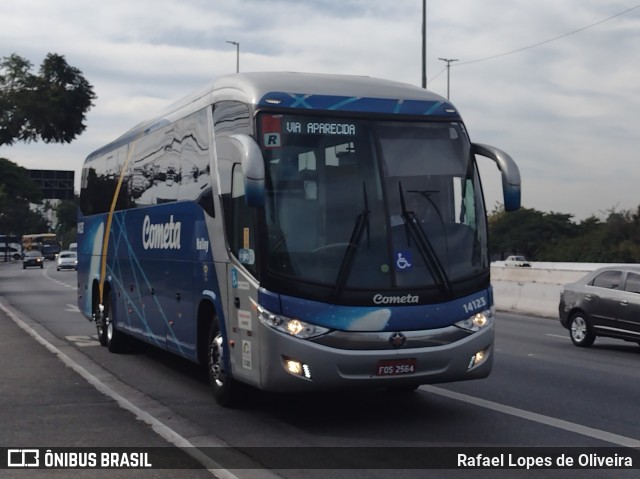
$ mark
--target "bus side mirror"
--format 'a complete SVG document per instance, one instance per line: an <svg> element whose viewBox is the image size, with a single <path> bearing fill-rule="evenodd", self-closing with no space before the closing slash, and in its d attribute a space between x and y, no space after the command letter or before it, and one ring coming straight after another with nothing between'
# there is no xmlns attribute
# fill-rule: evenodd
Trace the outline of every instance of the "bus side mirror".
<svg viewBox="0 0 640 479"><path fill-rule="evenodd" d="M245 194L246 202L249 207L260 208L264 207L265 199L265 170L264 161L261 150L253 138L245 134L234 134L229 137L236 153L239 157L243 172L245 185Z"/></svg>
<svg viewBox="0 0 640 479"><path fill-rule="evenodd" d="M472 153L494 160L501 172L502 178L504 205L505 211L513 211L519 209L521 205L521 182L519 170L514 160L505 152L497 148L488 145L472 143Z"/></svg>

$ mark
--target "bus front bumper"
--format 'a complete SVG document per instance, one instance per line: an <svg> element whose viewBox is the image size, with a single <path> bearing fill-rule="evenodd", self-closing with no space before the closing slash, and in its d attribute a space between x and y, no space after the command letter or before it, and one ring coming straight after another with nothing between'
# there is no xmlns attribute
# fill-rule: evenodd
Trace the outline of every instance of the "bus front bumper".
<svg viewBox="0 0 640 479"><path fill-rule="evenodd" d="M462 332L454 326L435 330L391 333L357 333L339 332L340 338L322 338L324 344L311 340L303 340L282 333L262 325L260 354L261 374L261 388L272 391L304 391L340 388L377 387L399 387L485 378L490 374L493 362L494 323L475 333ZM401 345L403 336L406 343Z"/></svg>

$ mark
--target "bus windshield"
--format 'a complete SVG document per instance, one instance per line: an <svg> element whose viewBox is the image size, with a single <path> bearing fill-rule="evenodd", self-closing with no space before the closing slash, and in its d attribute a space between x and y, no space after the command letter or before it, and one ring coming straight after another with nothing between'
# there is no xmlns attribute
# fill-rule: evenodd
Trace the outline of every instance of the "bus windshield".
<svg viewBox="0 0 640 479"><path fill-rule="evenodd" d="M460 122L407 122L261 113L258 119L259 136L266 163L266 254L267 274L286 277L299 282L329 285L340 290L373 290L439 288L446 292L457 282L488 270L486 219L479 180L466 131Z"/></svg>

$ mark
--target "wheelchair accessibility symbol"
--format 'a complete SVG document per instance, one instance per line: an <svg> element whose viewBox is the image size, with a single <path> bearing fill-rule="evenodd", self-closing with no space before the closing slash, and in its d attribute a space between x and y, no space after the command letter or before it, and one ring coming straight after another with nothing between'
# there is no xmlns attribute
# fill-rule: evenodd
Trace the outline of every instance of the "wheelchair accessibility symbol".
<svg viewBox="0 0 640 479"><path fill-rule="evenodd" d="M395 252L395 265L397 270L408 270L412 269L412 256L410 251L405 250Z"/></svg>

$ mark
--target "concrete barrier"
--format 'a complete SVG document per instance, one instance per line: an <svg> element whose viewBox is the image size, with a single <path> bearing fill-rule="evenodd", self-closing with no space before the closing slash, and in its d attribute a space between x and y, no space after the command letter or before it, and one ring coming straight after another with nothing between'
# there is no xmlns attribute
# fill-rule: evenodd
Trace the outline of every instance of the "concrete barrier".
<svg viewBox="0 0 640 479"><path fill-rule="evenodd" d="M564 284L576 281L595 269L611 265L595 263L540 263L532 262L531 267L517 268L504 266L504 262L496 262L491 264L491 278L494 294L494 302L497 310L520 312L544 317L557 318L560 293Z"/></svg>

